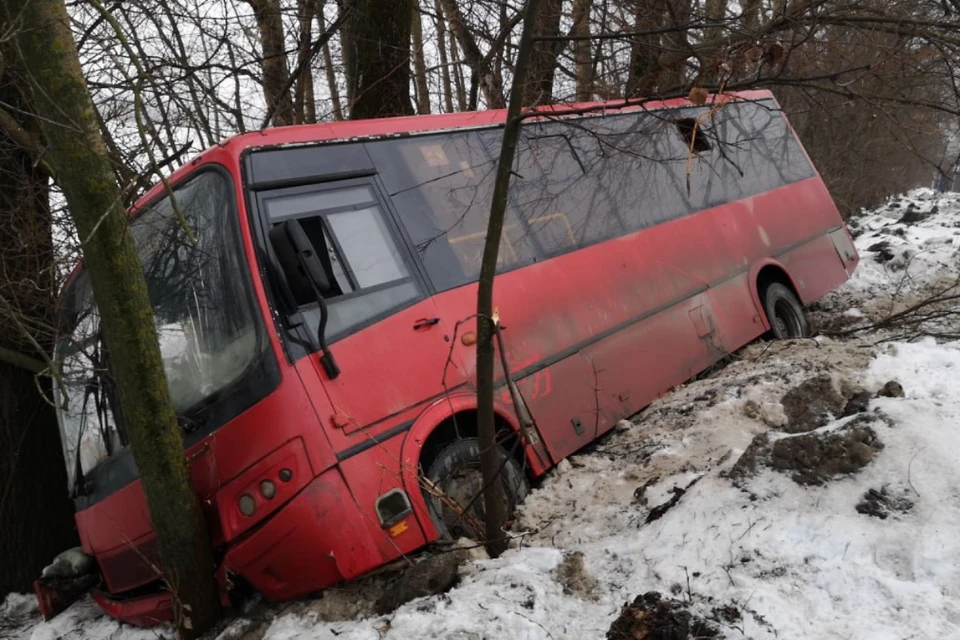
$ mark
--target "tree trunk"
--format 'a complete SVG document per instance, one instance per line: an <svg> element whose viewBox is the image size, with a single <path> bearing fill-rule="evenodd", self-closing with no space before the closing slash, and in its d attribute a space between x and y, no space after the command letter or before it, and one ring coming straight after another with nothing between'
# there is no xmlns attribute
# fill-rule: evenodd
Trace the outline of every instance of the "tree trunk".
<svg viewBox="0 0 960 640"><path fill-rule="evenodd" d="M440 63L441 79L442 90L445 112L450 113L454 112L452 97L452 91L449 60L447 48L447 36L446 23L439 0L435 0L435 10L437 15L436 24L438 43L438 51Z"/></svg>
<svg viewBox="0 0 960 640"><path fill-rule="evenodd" d="M508 541L503 531L507 516L507 506L499 476L501 459L497 443L494 407L494 346L493 299L494 281L507 203L509 185L521 123L522 100L536 25L537 8L540 0L527 0L523 28L515 65L513 82L498 164L479 278L477 313L478 332L477 349L478 435L484 491L486 547L491 556L496 557L506 550Z"/></svg>
<svg viewBox="0 0 960 640"><path fill-rule="evenodd" d="M655 92L660 71L660 37L653 35L638 35L633 37L631 45L630 64L624 97L630 98L651 96ZM644 0L635 0L634 17L634 32L646 32L655 30L663 25L664 7L662 0L655 0L651 2Z"/></svg>
<svg viewBox="0 0 960 640"><path fill-rule="evenodd" d="M419 1L414 3L412 18L412 53L414 60L416 94L417 100L417 112L422 115L431 113L430 99L425 59L421 17L419 6Z"/></svg>
<svg viewBox="0 0 960 640"><path fill-rule="evenodd" d="M30 592L32 582L59 552L79 544L73 521L73 507L67 494L67 480L55 413L41 393L52 396L48 377L36 377L38 366L15 362L14 353L36 361L43 357L15 327L26 327L46 351L52 350L55 301L51 224L47 174L33 165L35 160L10 139L0 133L0 274L0 296L11 306L0 305L0 322L6 329L0 337L0 347L12 357L0 358L0 523L0 602L9 592ZM9 84L10 76L0 78L0 102L18 109L26 109L19 92ZM17 317L7 317L11 309Z"/></svg>
<svg viewBox="0 0 960 640"><path fill-rule="evenodd" d="M54 168L82 244L84 261L100 314L104 342L112 355L114 376L125 423L159 545L165 579L173 592L175 617L181 637L194 638L213 626L220 614L219 601L214 579L214 563L206 522L189 481L180 430L169 394L154 320L141 265L122 205L121 192L113 176L73 39L64 0L34 0L21 6L19 0L5 0L8 15L18 11L24 24L16 39L22 64L31 79L34 103L48 147L45 154Z"/></svg>
<svg viewBox="0 0 960 640"><path fill-rule="evenodd" d="M285 90L289 77L280 4L279 0L246 0L253 9L259 32L262 52L261 70L263 76L262 81L267 110L273 113L272 122L274 126L289 125L295 123L293 101L289 92Z"/></svg>
<svg viewBox="0 0 960 640"><path fill-rule="evenodd" d="M557 40L548 40L534 42L527 71L523 94L523 105L528 106L551 103L553 99L553 87L558 55L561 48L561 42ZM541 0L535 21L535 35L542 37L559 37L562 0Z"/></svg>
<svg viewBox="0 0 960 640"><path fill-rule="evenodd" d="M505 107L503 87L498 78L491 68L488 59L483 56L460 11L456 0L438 0L450 24L451 31L463 50L465 60L476 76L485 98L489 109L497 109Z"/></svg>
<svg viewBox="0 0 960 640"><path fill-rule="evenodd" d="M297 0L299 28L299 39L297 67L300 71L295 87L295 110L297 123L316 123L316 118L312 70L309 58L312 45L312 33L313 15L315 11L315 0Z"/></svg>
<svg viewBox="0 0 960 640"><path fill-rule="evenodd" d="M460 63L460 58L457 46L456 38L451 36L450 39L450 50L451 64L453 65L454 79L457 94L458 110L465 111L467 107L467 97L464 77L463 76L463 69Z"/></svg>
<svg viewBox="0 0 960 640"><path fill-rule="evenodd" d="M583 102L591 100L593 95L593 86L594 82L592 52L589 38L591 33L590 22L590 15L594 0L574 0L572 14L572 32L577 38L573 44L574 52L576 87L576 101Z"/></svg>
<svg viewBox="0 0 960 640"><path fill-rule="evenodd" d="M660 92L672 93L684 90L688 83L686 76L686 63L692 53L686 30L692 16L691 0L658 0L665 3L668 18L667 25L677 30L663 35L662 44L663 51L660 57L659 65L661 69L659 88Z"/></svg>
<svg viewBox="0 0 960 640"><path fill-rule="evenodd" d="M698 86L712 87L718 85L724 78L722 66L723 61L721 53L725 28L720 26L704 28L704 42L698 54L700 69L696 82ZM714 24L720 22L725 16L727 8L727 0L706 0L705 8L706 18L709 23Z"/></svg>
<svg viewBox="0 0 960 640"><path fill-rule="evenodd" d="M749 33L754 33L758 29L761 22L761 14L762 4L761 0L743 0L742 5L743 10L742 14L742 18L744 29Z"/></svg>
<svg viewBox="0 0 960 640"><path fill-rule="evenodd" d="M351 14L343 31L349 35L344 41L344 62L352 67L347 74L348 86L352 84L350 114L350 119L361 119L414 114L410 96L410 63L412 14L414 9L414 0L350 0ZM348 57L347 48L352 49Z"/></svg>
<svg viewBox="0 0 960 640"><path fill-rule="evenodd" d="M324 64L324 70L330 95L331 109L335 120L340 121L344 120L344 114L337 80L330 49L329 42L325 42L322 46L322 53ZM326 32L326 28L324 12L324 4L321 0L321 3L317 10L317 16L319 31L322 34ZM340 31L342 38L343 30Z"/></svg>

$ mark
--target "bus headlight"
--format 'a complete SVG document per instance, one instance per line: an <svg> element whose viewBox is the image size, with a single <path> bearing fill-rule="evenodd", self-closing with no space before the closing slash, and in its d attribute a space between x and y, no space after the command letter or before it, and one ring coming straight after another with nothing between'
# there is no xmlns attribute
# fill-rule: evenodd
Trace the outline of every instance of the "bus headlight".
<svg viewBox="0 0 960 640"><path fill-rule="evenodd" d="M252 516L256 508L256 503L254 498L249 494L243 494L239 500L239 509L243 515L248 517Z"/></svg>
<svg viewBox="0 0 960 640"><path fill-rule="evenodd" d="M260 485L260 489L263 496L268 499L272 499L276 494L277 487L272 481L268 480L263 480Z"/></svg>

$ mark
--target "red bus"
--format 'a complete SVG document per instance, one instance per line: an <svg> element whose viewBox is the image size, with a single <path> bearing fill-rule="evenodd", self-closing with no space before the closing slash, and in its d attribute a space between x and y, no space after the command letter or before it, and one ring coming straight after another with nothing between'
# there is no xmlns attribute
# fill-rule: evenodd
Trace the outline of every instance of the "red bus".
<svg viewBox="0 0 960 640"><path fill-rule="evenodd" d="M141 199L130 218L154 308L172 398L180 416L190 475L208 517L224 603L256 591L271 602L298 597L356 577L441 539L471 534L472 518L456 516L439 494L467 504L476 490L475 300L478 273L505 111L490 111L286 127L237 136L203 153L172 176L176 199L197 241L191 243L161 186ZM663 394L759 336L802 337L808 330L803 307L847 280L859 261L850 236L823 183L770 92L749 92L715 97L705 106L682 100L627 106L612 103L553 107L524 122L516 159L495 292L506 362L536 426L522 430L506 387L497 392L496 406L507 493L516 504L536 478ZM169 618L172 606L159 578L155 537L110 380L88 278L78 268L62 295L60 427L83 552L95 560L98 604L115 617L142 626ZM42 609L50 613L51 594L37 583Z"/></svg>

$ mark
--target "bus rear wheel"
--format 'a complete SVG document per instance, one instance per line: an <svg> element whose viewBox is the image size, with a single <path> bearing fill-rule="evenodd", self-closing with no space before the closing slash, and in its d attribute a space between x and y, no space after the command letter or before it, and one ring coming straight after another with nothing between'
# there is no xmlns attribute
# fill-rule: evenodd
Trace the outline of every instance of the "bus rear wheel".
<svg viewBox="0 0 960 640"><path fill-rule="evenodd" d="M809 325L806 315L800 302L788 287L779 283L772 283L766 289L764 296L764 307L771 329L771 336L776 339L789 339L807 337L809 333Z"/></svg>
<svg viewBox="0 0 960 640"><path fill-rule="evenodd" d="M483 538L485 509L481 493L483 485L480 467L480 448L478 438L464 438L448 445L434 458L427 471L424 495L431 517L442 539L455 540L465 537L477 540ZM529 484L518 462L502 448L498 446L501 464L500 482L507 500L508 517L512 515L517 505L521 503L529 490Z"/></svg>

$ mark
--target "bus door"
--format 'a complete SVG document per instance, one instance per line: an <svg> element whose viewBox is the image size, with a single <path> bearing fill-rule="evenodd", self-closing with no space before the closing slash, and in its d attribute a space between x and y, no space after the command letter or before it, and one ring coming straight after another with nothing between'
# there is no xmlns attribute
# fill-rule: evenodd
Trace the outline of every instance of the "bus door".
<svg viewBox="0 0 960 640"><path fill-rule="evenodd" d="M426 295L423 280L400 235L400 231L374 179L366 178L269 191L259 194L259 205L272 229L289 219L298 221L321 260L329 280L329 289L322 293L328 316L324 334L330 359L320 356L315 337L322 313L315 299L298 300L299 310L312 341L311 353L296 364L308 392L312 395L333 447L342 459L410 426L401 422L405 411L443 393L441 378L450 350L449 333L432 297ZM325 394L329 403L316 402Z"/></svg>

